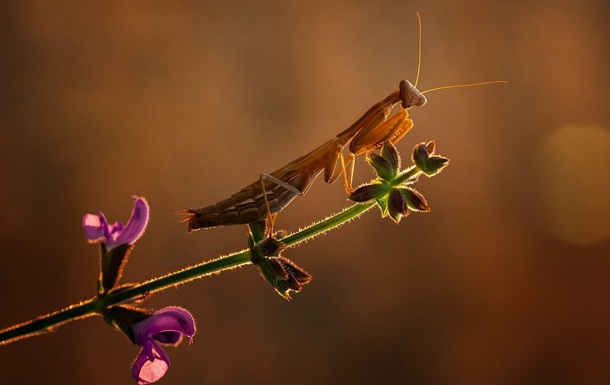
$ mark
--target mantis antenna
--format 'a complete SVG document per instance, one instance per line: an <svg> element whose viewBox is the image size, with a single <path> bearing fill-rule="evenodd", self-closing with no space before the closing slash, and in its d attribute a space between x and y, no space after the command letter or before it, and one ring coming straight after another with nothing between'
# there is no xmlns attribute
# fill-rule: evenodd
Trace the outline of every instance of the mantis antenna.
<svg viewBox="0 0 610 385"><path fill-rule="evenodd" d="M416 88L417 86L420 74L421 63L422 53L422 23L421 18L419 12L415 13L417 14L419 29L418 51L418 61L416 77L415 83L414 87Z"/></svg>
<svg viewBox="0 0 610 385"><path fill-rule="evenodd" d="M493 81L488 81L482 82L461 84L444 86L437 87L423 91L422 94L443 89L460 88L478 86L501 83L505 84L509 82L502 80L495 80ZM418 50L418 62L415 83L413 87L416 88L418 84L420 74L422 54L422 23L420 13L416 12L418 20L419 31Z"/></svg>
<svg viewBox="0 0 610 385"><path fill-rule="evenodd" d="M491 84L496 84L500 83L504 84L508 83L508 81L502 80L496 80L492 81L487 81L483 82L471 83L452 85L437 87L426 90L420 93L423 94L428 93L428 92L440 90L444 89L459 88L478 86L486 85Z"/></svg>

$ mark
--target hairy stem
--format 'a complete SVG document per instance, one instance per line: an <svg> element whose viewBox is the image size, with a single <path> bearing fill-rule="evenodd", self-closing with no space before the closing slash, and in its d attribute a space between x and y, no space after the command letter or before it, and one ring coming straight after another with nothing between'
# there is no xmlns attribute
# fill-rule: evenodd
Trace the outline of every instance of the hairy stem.
<svg viewBox="0 0 610 385"><path fill-rule="evenodd" d="M162 276L137 285L110 293L106 296L94 298L21 324L10 327L0 331L0 346L24 338L51 331L65 323L94 315L100 315L104 309L110 306L130 301L142 296L156 292L209 275L236 268L250 263L251 255L250 250L244 250L190 267ZM373 203L354 205L321 221L294 233L281 240L286 246L291 247L339 226L357 217L372 207Z"/></svg>

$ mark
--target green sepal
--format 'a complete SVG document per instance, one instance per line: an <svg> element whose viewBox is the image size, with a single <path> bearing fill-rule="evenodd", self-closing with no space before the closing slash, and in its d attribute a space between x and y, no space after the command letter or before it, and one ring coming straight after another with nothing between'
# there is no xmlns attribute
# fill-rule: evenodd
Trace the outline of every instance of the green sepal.
<svg viewBox="0 0 610 385"><path fill-rule="evenodd" d="M252 248L263 240L266 234L265 233L267 222L266 220L261 220L257 221L248 223L249 231L249 235L248 244L250 248Z"/></svg>
<svg viewBox="0 0 610 385"><path fill-rule="evenodd" d="M107 323L123 332L131 342L135 344L133 330L131 326L149 317L153 312L149 310L137 308L132 306L124 305L118 305L105 310L104 317Z"/></svg>
<svg viewBox="0 0 610 385"><path fill-rule="evenodd" d="M388 196L387 194L382 197L375 200L380 209L382 217L383 217L387 216L388 212Z"/></svg>
<svg viewBox="0 0 610 385"><path fill-rule="evenodd" d="M101 247L100 251L101 257L101 274L100 281L101 285L100 290L100 294L107 293L110 289L114 288L119 281L122 275L123 269L133 248L133 245L125 244L117 246L109 251L108 252L104 243L100 243Z"/></svg>

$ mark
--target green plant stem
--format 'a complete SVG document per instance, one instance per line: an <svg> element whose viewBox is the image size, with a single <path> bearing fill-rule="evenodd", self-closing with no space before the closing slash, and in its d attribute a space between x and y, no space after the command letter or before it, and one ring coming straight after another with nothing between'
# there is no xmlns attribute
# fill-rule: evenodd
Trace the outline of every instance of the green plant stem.
<svg viewBox="0 0 610 385"><path fill-rule="evenodd" d="M38 318L0 331L0 346L27 337L50 331L65 323L94 315L100 315L105 308L138 298L142 296L213 274L245 265L250 263L251 254L248 249L193 266L107 295L103 297L94 298ZM291 247L339 226L357 217L372 207L373 203L354 205L322 221L300 230L281 240L286 246Z"/></svg>
<svg viewBox="0 0 610 385"><path fill-rule="evenodd" d="M316 236L335 228L356 218L373 207L376 203L370 202L369 203L359 204L355 204L336 214L332 215L324 220L309 226L281 239L281 242L285 244L287 247L291 247L315 237Z"/></svg>
<svg viewBox="0 0 610 385"><path fill-rule="evenodd" d="M42 316L30 321L7 328L0 332L0 345L7 344L18 340L24 338L53 331L57 327L65 323L95 315L98 310L98 306L94 298L68 307L59 311Z"/></svg>
<svg viewBox="0 0 610 385"><path fill-rule="evenodd" d="M209 275L236 268L251 263L252 253L248 249L189 267L182 270L129 287L129 286L103 296L99 296L68 307L59 311L45 315L18 325L15 325L0 331L0 346L17 340L51 331L65 323L95 315L101 315L108 307L132 300ZM282 243L288 247L293 247L318 235L335 228L356 218L373 207L376 203L370 202L351 206L336 214L330 216L324 220L309 226L281 239ZM403 182L420 174L420 170L413 166L401 174L400 178Z"/></svg>

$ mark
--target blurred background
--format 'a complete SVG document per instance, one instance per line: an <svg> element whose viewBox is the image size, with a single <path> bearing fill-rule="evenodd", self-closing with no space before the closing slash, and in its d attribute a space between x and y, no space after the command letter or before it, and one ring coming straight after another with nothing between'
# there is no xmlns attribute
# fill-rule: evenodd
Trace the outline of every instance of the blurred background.
<svg viewBox="0 0 610 385"><path fill-rule="evenodd" d="M438 152L452 159L449 169L433 179L422 179L416 188L427 197L432 213L411 215L398 226L372 211L356 221L285 254L315 277L290 303L279 297L251 266L159 293L146 303L150 308L179 305L192 310L200 328L193 345L167 349L173 365L161 384L513 384L610 384L610 305L610 120L609 4L604 0L426 2L329 0L324 2L248 1L2 1L0 16L0 290L0 327L9 326L94 296L98 271L97 248L86 243L81 228L81 215L103 211L111 221L128 219L134 194L145 196L152 207L150 224L125 269L124 282L138 282L246 247L246 226L210 229L189 235L174 211L213 204L324 142L354 122L369 107L396 89L403 77L414 81L417 68L418 10L423 18L423 55L419 88L501 79L509 84L431 92L426 106L409 111L416 126L397 146L406 157L416 143L436 139ZM49 383L132 384L129 368L139 349L97 317L65 325L53 333L0 347L1 382L13 384ZM319 180L305 197L296 199L280 216L276 227L293 231L348 205L341 183L328 185ZM371 177L372 171L360 160L356 169L359 183Z"/></svg>

